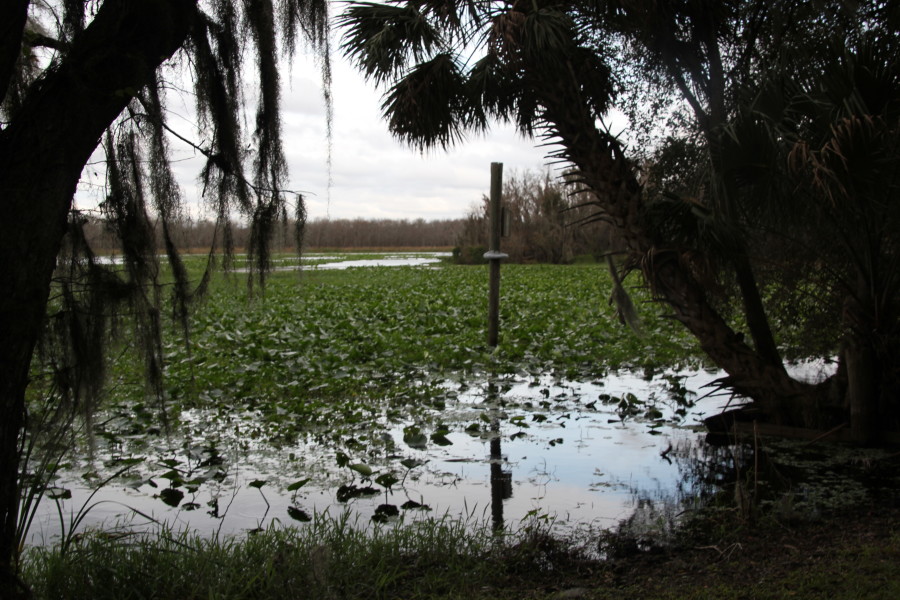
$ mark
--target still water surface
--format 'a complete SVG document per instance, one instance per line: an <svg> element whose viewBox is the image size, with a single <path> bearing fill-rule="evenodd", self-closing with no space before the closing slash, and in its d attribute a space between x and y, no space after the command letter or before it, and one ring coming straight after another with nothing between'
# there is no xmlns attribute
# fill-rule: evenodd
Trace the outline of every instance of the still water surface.
<svg viewBox="0 0 900 600"><path fill-rule="evenodd" d="M683 461L672 459L689 452L705 438L699 419L723 408L728 398L705 395L718 372L661 373L649 380L634 373L612 374L603 381L577 382L530 376L508 377L500 381L459 381L447 384L452 399L440 414L448 432L439 442L417 443L404 434L403 425L390 426L381 434L385 449L383 455L366 457L373 471L369 476L334 462L335 449L315 439L277 448L236 438L221 445L222 464L203 464L204 456L188 438L171 437L158 451L159 458L181 451L178 468L185 480L220 468L221 474L196 486L178 486L186 494L173 506L166 505L163 492L171 482L143 465L104 486L92 496L83 474L103 470L102 463L127 448L100 448L93 458L83 456L55 482L55 490L68 490L73 497L61 500L43 499L31 531L32 544L53 542L83 506L92 506L80 527L152 527L154 521L207 534L236 534L276 524L300 523L295 519L317 511L337 515L348 509L365 522L384 504L410 507L399 510L404 517L451 515L486 520L514 527L533 517L552 519L560 532L579 527L610 528L631 515L639 502L685 500L695 494ZM235 426L215 420L209 412L194 410L181 415L189 430L224 440ZM373 487L379 493L338 501L340 486ZM399 479L388 490L374 482L387 472ZM306 478L311 480L292 492L287 487ZM427 506L413 509L409 501Z"/></svg>
<svg viewBox="0 0 900 600"><path fill-rule="evenodd" d="M365 523L386 504L398 509L403 519L446 515L515 528L529 519L545 518L560 532L586 527L607 529L649 506L675 505L675 511L702 492L693 457L703 452L705 433L699 422L727 405L730 397L713 393L721 372L701 370L644 374L620 372L593 382L559 380L549 376L520 375L497 378L462 376L445 384L448 400L438 415L444 430L436 432L434 424L372 422L371 437L378 437L380 451L361 449L350 462L340 462L340 445L326 431L290 444L273 445L247 435L244 425L260 418L252 413L223 416L221 411L193 410L180 414L181 433L157 436L149 447L145 432L107 443L99 439L95 452L77 455L59 476L38 508L29 539L32 544L53 543L84 512L79 528L153 529L159 523L204 534L236 534L280 524L303 525L301 520L318 511L336 516L348 510ZM372 266L427 265L442 259L442 253L367 258L304 256L304 268L324 269ZM96 484L116 471L117 460L140 455L145 459L98 489ZM276 268L296 269L299 261L292 259ZM801 366L815 377L822 365ZM421 425L421 439L416 439L408 427ZM375 490L373 496L353 493L362 489ZM209 439L216 439L215 452L209 453Z"/></svg>

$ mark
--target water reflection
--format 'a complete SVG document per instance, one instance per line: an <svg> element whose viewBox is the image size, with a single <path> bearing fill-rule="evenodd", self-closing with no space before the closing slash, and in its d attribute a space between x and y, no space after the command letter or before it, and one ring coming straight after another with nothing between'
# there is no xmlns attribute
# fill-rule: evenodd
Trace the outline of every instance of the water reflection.
<svg viewBox="0 0 900 600"><path fill-rule="evenodd" d="M489 376L479 382L468 377L446 382L447 404L435 412L435 420L416 424L424 441L409 443L412 423L373 423L357 438L364 441L351 461L366 462L372 473L336 464L339 448L328 436L312 436L283 447L247 436L244 424L259 423L261 416L253 413L231 415L227 424L217 415L199 409L184 413L184 437L172 438L167 449L153 450L155 441L126 437L106 446L101 439L95 458L77 457L54 485L70 490L73 498L61 501L64 515L77 512L92 491L81 475L112 465L117 457L145 456L129 475L98 491L85 525L110 524L129 517L137 528L146 521L135 514L209 534L248 531L274 523L299 523L315 511L336 515L348 509L366 521L384 505L400 506L401 518L412 519L424 514L489 518L494 528L514 527L535 514L547 515L561 532L585 525L601 528L612 526L641 508L635 490L673 491L685 497L702 491L706 480L687 463L705 435L695 423L725 402L709 397L685 409L717 374L700 371L688 374L668 373L650 381L630 373L612 375L601 382L573 382L546 376ZM51 540L60 530L54 501L44 499L31 541ZM342 486L373 489L374 494L337 498ZM167 488L184 494L174 507L166 504Z"/></svg>
<svg viewBox="0 0 900 600"><path fill-rule="evenodd" d="M311 265L309 268L322 270L333 269L341 269L371 267L389 267L412 266L421 266L439 263L441 258L436 256L432 257L390 257L375 259L351 260L346 260L337 262L323 263Z"/></svg>
<svg viewBox="0 0 900 600"><path fill-rule="evenodd" d="M491 431L489 462L490 466L491 498L491 504L492 526L495 532L501 532L505 529L504 518L504 501L513 497L512 469L504 470L503 466L506 462L502 453L500 426L499 418L493 417L490 423L490 433ZM486 401L492 404L498 401L499 394L495 376L491 376L487 388Z"/></svg>

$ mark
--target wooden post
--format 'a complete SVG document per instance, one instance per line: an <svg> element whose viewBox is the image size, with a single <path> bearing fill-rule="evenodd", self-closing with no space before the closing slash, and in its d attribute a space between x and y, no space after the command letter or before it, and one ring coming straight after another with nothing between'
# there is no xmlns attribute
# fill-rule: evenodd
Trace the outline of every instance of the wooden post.
<svg viewBox="0 0 900 600"><path fill-rule="evenodd" d="M489 249L483 256L489 260L489 295L488 318L488 345L495 348L498 343L499 329L500 264L500 260L509 256L500 252L500 242L502 225L501 210L502 182L502 163L491 163L491 179L489 213L490 238Z"/></svg>

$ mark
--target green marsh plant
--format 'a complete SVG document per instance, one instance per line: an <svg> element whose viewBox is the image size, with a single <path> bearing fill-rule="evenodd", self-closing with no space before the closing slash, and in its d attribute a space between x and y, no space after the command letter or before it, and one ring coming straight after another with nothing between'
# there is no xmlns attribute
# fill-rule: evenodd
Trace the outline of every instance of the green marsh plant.
<svg viewBox="0 0 900 600"><path fill-rule="evenodd" d="M98 532L80 537L67 554L51 548L30 548L25 561L25 576L34 586L34 597L67 600L144 598L148 592L155 598L265 598L269 600L307 598L425 598L474 596L514 580L519 585L545 577L563 561L579 560L578 551L542 535L537 528L497 537L488 523L477 524L447 517L403 521L387 526L365 524L346 513L337 516L319 513L298 528L275 527L241 538L221 536L206 538L161 527L156 533L112 538Z"/></svg>

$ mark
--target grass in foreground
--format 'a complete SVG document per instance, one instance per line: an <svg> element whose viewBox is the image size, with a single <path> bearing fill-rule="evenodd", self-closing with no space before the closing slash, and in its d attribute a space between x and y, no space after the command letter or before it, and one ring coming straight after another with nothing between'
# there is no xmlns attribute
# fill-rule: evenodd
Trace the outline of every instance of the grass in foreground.
<svg viewBox="0 0 900 600"><path fill-rule="evenodd" d="M449 520L428 521L401 527L361 531L350 520L320 518L301 530L272 530L242 539L206 540L190 536L165 534L145 538L113 537L100 534L85 537L65 556L54 550L32 550L26 559L24 575L38 599L116 598L327 599L388 598L421 599L456 598L611 599L866 598L899 598L900 586L900 508L894 502L888 506L868 506L812 523L790 525L768 521L752 524L719 515L711 536L685 538L677 548L608 561L588 560L581 546L548 537L540 528L525 529L517 536L494 537L487 526L474 529Z"/></svg>
<svg viewBox="0 0 900 600"><path fill-rule="evenodd" d="M539 529L528 529L514 536L494 536L489 526L475 527L450 519L425 520L390 528L366 528L350 518L318 517L305 528L272 529L242 538L209 539L170 532L140 536L116 536L98 532L81 538L65 555L56 550L32 549L26 558L24 578L33 586L35 598L84 599L172 598L273 599L492 597L506 587L517 588L527 581L537 588L549 571L581 561L579 552L564 542L553 540Z"/></svg>

